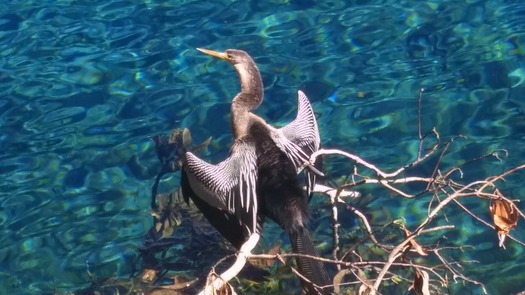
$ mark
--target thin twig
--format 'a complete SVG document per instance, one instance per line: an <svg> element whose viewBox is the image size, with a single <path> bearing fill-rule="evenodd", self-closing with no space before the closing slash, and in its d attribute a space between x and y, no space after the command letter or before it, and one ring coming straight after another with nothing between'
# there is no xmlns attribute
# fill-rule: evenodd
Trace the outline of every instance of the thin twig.
<svg viewBox="0 0 525 295"><path fill-rule="evenodd" d="M422 99L422 95L424 91L424 88L420 88L418 96L418 110L417 108L418 114L418 132L419 142L417 156L418 161L421 157L423 141L422 132L421 112Z"/></svg>

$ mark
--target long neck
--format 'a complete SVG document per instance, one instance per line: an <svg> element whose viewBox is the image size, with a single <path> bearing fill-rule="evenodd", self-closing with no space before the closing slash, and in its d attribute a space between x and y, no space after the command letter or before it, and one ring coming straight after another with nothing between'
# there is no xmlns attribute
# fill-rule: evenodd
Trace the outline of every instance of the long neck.
<svg viewBox="0 0 525 295"><path fill-rule="evenodd" d="M262 80L259 71L254 63L243 63L234 65L241 83L241 91L234 97L231 108L231 124L235 139L239 138L247 134L250 120L250 116L249 112L259 106L263 99L263 89Z"/></svg>

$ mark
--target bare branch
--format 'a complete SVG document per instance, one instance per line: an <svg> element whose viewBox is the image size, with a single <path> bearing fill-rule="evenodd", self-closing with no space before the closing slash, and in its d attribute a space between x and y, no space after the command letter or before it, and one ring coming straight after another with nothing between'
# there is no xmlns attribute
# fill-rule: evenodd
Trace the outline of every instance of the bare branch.
<svg viewBox="0 0 525 295"><path fill-rule="evenodd" d="M220 290L224 285L238 274L242 269L246 263L247 259L250 255L250 253L257 244L260 238L259 234L253 233L249 238L242 246L238 253L237 258L234 264L227 270L217 277L212 279L198 295L214 295L216 290Z"/></svg>

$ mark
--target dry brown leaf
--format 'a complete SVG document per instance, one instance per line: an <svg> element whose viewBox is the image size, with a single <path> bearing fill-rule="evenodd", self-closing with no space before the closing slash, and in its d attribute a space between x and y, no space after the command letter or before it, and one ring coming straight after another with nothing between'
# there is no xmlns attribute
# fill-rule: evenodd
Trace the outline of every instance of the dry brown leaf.
<svg viewBox="0 0 525 295"><path fill-rule="evenodd" d="M276 243L268 252L269 255L276 255L280 253L280 243ZM269 267L273 266L273 265L275 261L273 260L267 260L266 263L267 266Z"/></svg>
<svg viewBox="0 0 525 295"><path fill-rule="evenodd" d="M182 144L187 147L191 144L192 140L191 134L189 130L186 128L184 128L182 132Z"/></svg>
<svg viewBox="0 0 525 295"><path fill-rule="evenodd" d="M358 274L359 278L363 281L366 281L368 279L366 274L362 269L358 269Z"/></svg>
<svg viewBox="0 0 525 295"><path fill-rule="evenodd" d="M215 294L218 295L235 295L236 293L232 286L228 283L227 283L223 285L221 289L215 291Z"/></svg>
<svg viewBox="0 0 525 295"><path fill-rule="evenodd" d="M179 277L175 276L174 278L173 276L173 284L171 285L158 286L154 287L151 291L146 294L151 295L165 295L169 294L171 295L175 295L184 294L180 291L187 288L191 285L198 281L196 279L189 281L182 281Z"/></svg>
<svg viewBox="0 0 525 295"><path fill-rule="evenodd" d="M415 240L416 239L412 239L411 241L410 239L410 246L419 254L423 256L427 256L428 254L421 245L418 244ZM411 233L406 228L402 228L404 229L405 237L406 239Z"/></svg>
<svg viewBox="0 0 525 295"><path fill-rule="evenodd" d="M156 277L157 271L152 269L147 269L146 267L140 276L141 280L144 282L148 282L148 283L153 281Z"/></svg>
<svg viewBox="0 0 525 295"><path fill-rule="evenodd" d="M518 219L518 214L514 204L504 199L498 199L493 201L490 205L490 210L493 217L495 226L496 226L496 230L500 233L508 234L511 229L516 227Z"/></svg>
<svg viewBox="0 0 525 295"><path fill-rule="evenodd" d="M155 229L158 233L162 228L162 223L160 222L156 222L155 225Z"/></svg>
<svg viewBox="0 0 525 295"><path fill-rule="evenodd" d="M500 192L496 188L495 194L501 197L496 199L491 202L489 207L495 226L499 239L499 246L504 248L504 242L506 235L508 235L510 230L516 227L519 215L515 204L503 198Z"/></svg>
<svg viewBox="0 0 525 295"><path fill-rule="evenodd" d="M341 294L341 289L340 284L342 283L343 277L347 274L351 272L351 271L347 269L343 269L336 274L333 279L334 291L335 294Z"/></svg>
<svg viewBox="0 0 525 295"><path fill-rule="evenodd" d="M182 221L179 211L178 201L180 189L175 192L170 194L157 194L158 205L157 210L148 212L154 217L155 223L155 232L161 232L162 234L161 238L171 237L175 229L181 225Z"/></svg>
<svg viewBox="0 0 525 295"><path fill-rule="evenodd" d="M275 260L273 259L251 258L250 258L247 260L253 265L260 268L265 268L274 266ZM276 243L268 252L267 254L270 255L276 255L280 253L280 243Z"/></svg>
<svg viewBox="0 0 525 295"><path fill-rule="evenodd" d="M179 216L173 212L169 212L168 216L167 217L164 221L163 227L162 238L167 238L171 236L175 228L179 226L182 222Z"/></svg>
<svg viewBox="0 0 525 295"><path fill-rule="evenodd" d="M256 258L248 258L248 260L247 261L252 265L259 268L263 269L267 267L267 265L264 259Z"/></svg>
<svg viewBox="0 0 525 295"><path fill-rule="evenodd" d="M176 289L178 290L186 288L190 286L198 281L198 279L194 279L189 281L181 280L181 277L177 276L174 276L173 279L173 283L174 284L170 285L171 289Z"/></svg>
<svg viewBox="0 0 525 295"><path fill-rule="evenodd" d="M366 274L362 269L358 269L358 275L361 281L365 282L360 286L358 291L358 295L366 295L370 294L370 285L366 285L373 283L369 281Z"/></svg>
<svg viewBox="0 0 525 295"><path fill-rule="evenodd" d="M427 272L416 268L415 271L415 275L413 283L409 290L414 289L415 293L418 295L430 295L429 286L429 276Z"/></svg>
<svg viewBox="0 0 525 295"><path fill-rule="evenodd" d="M166 209L168 205L169 201L169 194L159 194L157 195L158 207L158 211L162 211Z"/></svg>
<svg viewBox="0 0 525 295"><path fill-rule="evenodd" d="M358 295L366 295L370 294L370 288L364 284L360 285L358 292Z"/></svg>

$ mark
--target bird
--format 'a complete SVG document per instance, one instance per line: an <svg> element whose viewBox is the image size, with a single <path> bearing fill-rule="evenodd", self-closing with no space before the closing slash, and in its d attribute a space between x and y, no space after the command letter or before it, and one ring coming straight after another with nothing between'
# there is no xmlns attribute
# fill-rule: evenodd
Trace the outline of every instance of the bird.
<svg viewBox="0 0 525 295"><path fill-rule="evenodd" d="M238 250L252 233L261 233L264 221L268 218L276 222L289 235L294 253L319 256L306 225L309 217L308 204L317 175L323 175L314 165L307 165L306 174L306 192L301 184L298 172L309 160L310 155L320 148L320 138L317 123L313 109L307 97L302 91L298 91L298 110L296 118L285 127L275 128L253 112L263 101L264 91L261 75L254 61L247 52L237 49L229 49L222 52L207 49L197 48L200 52L228 61L236 70L240 83L240 91L233 99L231 105L231 127L234 139L228 158L217 164L211 164L199 158L189 151L185 155L184 168L181 175L181 187L186 202L192 201L214 227ZM331 282L324 264L316 260L298 256L296 260L298 269L312 284L301 280L303 290L305 294L329 294L329 288L319 288L315 286L330 286Z"/></svg>

